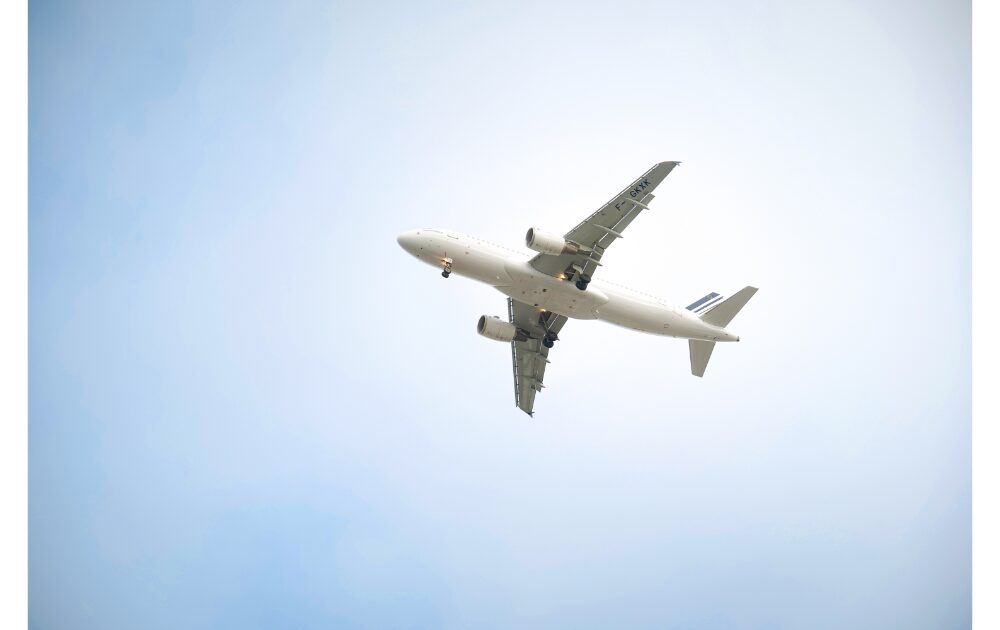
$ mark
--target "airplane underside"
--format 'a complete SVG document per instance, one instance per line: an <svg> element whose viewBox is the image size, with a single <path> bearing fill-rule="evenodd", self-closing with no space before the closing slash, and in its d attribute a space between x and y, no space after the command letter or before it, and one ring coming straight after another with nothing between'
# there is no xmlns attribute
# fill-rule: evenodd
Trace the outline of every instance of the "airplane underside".
<svg viewBox="0 0 1000 630"><path fill-rule="evenodd" d="M626 328L657 335L688 339L692 375L702 377L717 342L738 342L740 337L725 328L758 289L748 286L727 298L713 291L685 308L673 307L653 297L593 278L608 247L622 237L623 230L652 202L654 190L679 162L661 162L562 237L534 227L525 234L525 245L539 254L527 258L509 249L475 237L448 230L426 228L399 235L398 242L409 254L439 269L445 279L456 273L487 284L509 297L506 318L485 314L478 319L477 332L484 337L511 344L516 405L531 416L536 392L541 392L549 352L555 345L567 319L600 320Z"/></svg>

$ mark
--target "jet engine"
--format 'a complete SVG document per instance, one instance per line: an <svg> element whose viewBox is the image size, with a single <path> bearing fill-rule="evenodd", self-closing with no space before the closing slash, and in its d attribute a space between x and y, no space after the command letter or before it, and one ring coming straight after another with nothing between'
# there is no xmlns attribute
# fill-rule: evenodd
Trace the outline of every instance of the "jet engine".
<svg viewBox="0 0 1000 630"><path fill-rule="evenodd" d="M510 342L514 340L522 341L527 339L526 335L522 332L513 324L503 320L495 316L488 316L484 315L480 317L477 326L477 330L478 334L491 339L504 342Z"/></svg>
<svg viewBox="0 0 1000 630"><path fill-rule="evenodd" d="M541 230L537 228L531 228L527 231L525 239L527 247L535 251L546 254L558 255L565 253L577 253L581 250L576 244L567 242L561 237Z"/></svg>

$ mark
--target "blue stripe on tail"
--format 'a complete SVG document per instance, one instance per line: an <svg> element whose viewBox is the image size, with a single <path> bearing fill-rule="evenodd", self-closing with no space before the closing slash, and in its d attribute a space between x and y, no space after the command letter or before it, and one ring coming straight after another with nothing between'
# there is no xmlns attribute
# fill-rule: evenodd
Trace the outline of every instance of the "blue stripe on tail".
<svg viewBox="0 0 1000 630"><path fill-rule="evenodd" d="M723 295L719 295L700 307L695 310L695 313L700 315L710 310L719 304L723 299Z"/></svg>
<svg viewBox="0 0 1000 630"><path fill-rule="evenodd" d="M686 307L688 311L689 310L694 311L700 306L711 300L720 296L718 293L712 292L697 301Z"/></svg>

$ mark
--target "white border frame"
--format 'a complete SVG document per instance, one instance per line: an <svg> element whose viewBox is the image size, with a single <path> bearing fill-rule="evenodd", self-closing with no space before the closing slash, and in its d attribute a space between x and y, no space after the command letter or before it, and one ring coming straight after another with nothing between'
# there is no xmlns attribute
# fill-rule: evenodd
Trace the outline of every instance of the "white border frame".
<svg viewBox="0 0 1000 630"><path fill-rule="evenodd" d="M998 275L995 270L1000 266L997 208L1000 171L997 113L1000 109L996 78L1000 65L995 62L1000 55L996 34L1000 16L1000 4L990 0L975 0L973 4L972 40L973 44L973 132L972 189L973 209L972 260L973 264L972 353L973 368L972 399L973 418L972 447L973 489L973 628L1000 628L1000 609L996 595L1000 589L998 532L1000 528L1000 512L997 508L998 478L1000 474L998 414L998 356L997 323L1000 311L997 307Z"/></svg>
<svg viewBox="0 0 1000 630"><path fill-rule="evenodd" d="M0 76L4 87L0 105L0 290L0 450L0 485L4 501L0 526L0 626L10 628L27 628L27 535L27 391L27 152L28 2L0 2ZM995 595L1000 589L1000 544L1000 510L996 509L1000 472L997 374L1000 349L995 330L1000 313L997 307L998 276L994 270L1000 267L998 222L1000 167L997 115L1000 104L995 78L1000 70L1000 49L995 35L1000 24L1000 4L989 0L973 1L973 313L972 322L973 354L973 624L975 628L1000 628L1000 606Z"/></svg>
<svg viewBox="0 0 1000 630"><path fill-rule="evenodd" d="M0 106L0 257L0 484L3 500L0 522L0 626L7 628L27 628L27 452L27 152L27 1L0 2L0 85L4 86Z"/></svg>

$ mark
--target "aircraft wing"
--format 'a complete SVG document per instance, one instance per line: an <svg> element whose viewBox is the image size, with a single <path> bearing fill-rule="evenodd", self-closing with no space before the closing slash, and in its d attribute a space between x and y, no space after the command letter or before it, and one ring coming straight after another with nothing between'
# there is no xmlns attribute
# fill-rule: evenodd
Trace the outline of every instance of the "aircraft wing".
<svg viewBox="0 0 1000 630"><path fill-rule="evenodd" d="M558 334L568 318L557 314L543 311L533 306L508 298L508 307L509 321L528 334L529 338L523 341L511 341L515 396L515 404L529 415L533 415L534 396L543 388L543 378L548 360L549 349L542 344L542 339L548 331Z"/></svg>
<svg viewBox="0 0 1000 630"><path fill-rule="evenodd" d="M580 252L573 254L537 254L529 263L537 270L552 276L565 272L569 278L577 274L592 275L606 250L616 239L621 238L624 230L653 198L652 192L679 163L675 161L657 163L628 187L574 228L565 234L564 239L579 246Z"/></svg>

